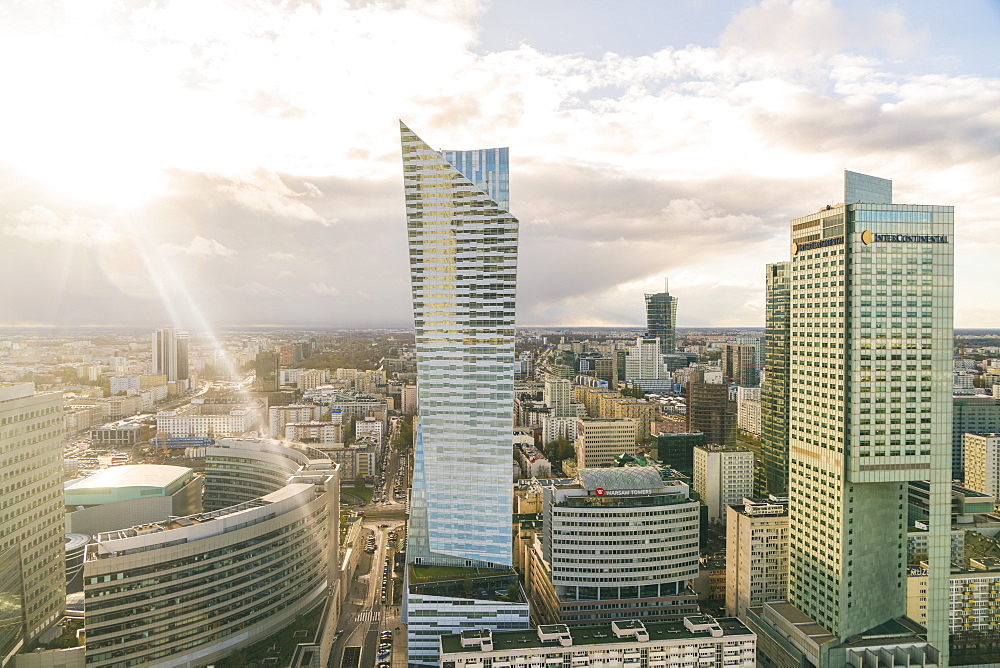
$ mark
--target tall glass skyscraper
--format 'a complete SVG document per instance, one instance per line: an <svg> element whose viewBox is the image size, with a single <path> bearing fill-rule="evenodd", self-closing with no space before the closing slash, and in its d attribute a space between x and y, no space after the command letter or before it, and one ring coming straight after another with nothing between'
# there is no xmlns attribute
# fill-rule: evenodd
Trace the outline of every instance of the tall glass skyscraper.
<svg viewBox="0 0 1000 668"><path fill-rule="evenodd" d="M797 630L785 638L815 666L861 665L871 653L909 653L909 661L947 666L951 447L951 383L953 267L953 206L892 204L892 181L847 171L843 203L791 221L792 258L789 264L788 475L790 545L788 604L764 604L761 617L778 629L791 622ZM906 613L907 480L930 480L930 572L926 640L898 622Z"/></svg>
<svg viewBox="0 0 1000 668"><path fill-rule="evenodd" d="M437 665L437 637L469 627L526 628L529 610L512 570L511 479L515 294L518 222L508 211L508 152L506 148L436 152L401 122L402 153L417 360L419 411L408 537L407 601L404 613L409 627L410 663Z"/></svg>
<svg viewBox="0 0 1000 668"><path fill-rule="evenodd" d="M649 337L656 337L660 339L660 354L671 354L676 352L676 319L677 299L669 294L666 290L662 293L653 293L645 294L647 321L647 329Z"/></svg>
<svg viewBox="0 0 1000 668"><path fill-rule="evenodd" d="M771 494L784 495L787 490L788 442L788 375L789 353L788 339L789 329L789 262L779 262L766 265L766 294L764 359L765 373L761 388L761 450L764 472L763 491Z"/></svg>

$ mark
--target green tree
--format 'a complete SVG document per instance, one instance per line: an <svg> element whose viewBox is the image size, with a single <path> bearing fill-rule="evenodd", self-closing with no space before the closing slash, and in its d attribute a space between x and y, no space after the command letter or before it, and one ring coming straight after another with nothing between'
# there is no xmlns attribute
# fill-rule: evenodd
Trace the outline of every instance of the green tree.
<svg viewBox="0 0 1000 668"><path fill-rule="evenodd" d="M573 443L566 439L557 439L550 442L544 447L543 452L550 462L560 462L573 456L575 451Z"/></svg>

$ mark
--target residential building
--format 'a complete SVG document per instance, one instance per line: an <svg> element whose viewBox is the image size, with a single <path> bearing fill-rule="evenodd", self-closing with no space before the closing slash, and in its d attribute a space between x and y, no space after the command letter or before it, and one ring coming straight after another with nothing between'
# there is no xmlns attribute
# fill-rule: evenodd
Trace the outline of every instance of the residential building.
<svg viewBox="0 0 1000 668"><path fill-rule="evenodd" d="M404 413L412 414L417 412L417 389L416 385L405 385L402 390L402 409Z"/></svg>
<svg viewBox="0 0 1000 668"><path fill-rule="evenodd" d="M637 424L635 420L626 418L577 418L577 434L575 445L577 466L581 468L592 468L611 465L617 455L635 450Z"/></svg>
<svg viewBox="0 0 1000 668"><path fill-rule="evenodd" d="M969 567L952 568L949 580L949 614L948 623L952 665L995 665L996 657L1000 656L1000 561L995 558L970 559ZM930 593L930 586L927 568L910 570L907 579L907 617L922 624L927 624Z"/></svg>
<svg viewBox="0 0 1000 668"><path fill-rule="evenodd" d="M964 486L972 490L986 494L994 498L1000 498L1000 433L988 434L965 434L963 441L963 450L965 458L965 471Z"/></svg>
<svg viewBox="0 0 1000 668"><path fill-rule="evenodd" d="M727 523L727 506L738 503L748 497L752 497L753 487L754 455L752 451L742 446L723 446L710 443L706 445L695 447L693 453L694 464L693 487L699 494L708 508L708 518L710 522Z"/></svg>
<svg viewBox="0 0 1000 668"><path fill-rule="evenodd" d="M284 425L284 433L282 437L291 441L314 444L320 449L344 443L343 434L343 426L342 422L324 421L310 421L308 422L290 422Z"/></svg>
<svg viewBox="0 0 1000 668"><path fill-rule="evenodd" d="M318 407L314 404L289 404L291 405L273 406L269 407L268 412L269 433L270 437L279 439L285 437L285 426L290 423L308 423L319 417Z"/></svg>
<svg viewBox="0 0 1000 668"><path fill-rule="evenodd" d="M661 354L672 354L676 352L676 320L677 298L668 293L665 280L665 290L661 293L649 293L645 294L648 336L659 339Z"/></svg>
<svg viewBox="0 0 1000 668"><path fill-rule="evenodd" d="M652 622L630 619L616 619L596 625L571 628L563 624L541 625L534 630L497 632L486 629L474 629L440 637L441 668L471 668L491 665L497 668L527 668L531 666L573 666L577 668L600 668L608 666L695 666L706 668L753 668L756 664L756 636L736 618L716 619L706 615L691 615L680 620Z"/></svg>
<svg viewBox="0 0 1000 668"><path fill-rule="evenodd" d="M401 122L401 135L417 363L419 413L414 450L414 469L407 536L406 602L402 613L408 628L409 663L438 666L438 635L473 627L522 628L528 625L528 609L512 566L511 511L511 436L513 400L514 323L518 222L508 211L508 149L436 152ZM455 567L471 569L456 578Z"/></svg>
<svg viewBox="0 0 1000 668"><path fill-rule="evenodd" d="M382 420L372 417L366 417L355 422L355 438L360 439L367 437L374 439L377 444L381 444L383 439L384 424Z"/></svg>
<svg viewBox="0 0 1000 668"><path fill-rule="evenodd" d="M531 555L529 582L536 618L544 623L585 624L602 620L610 613L637 619L675 619L698 612L695 595L686 584L698 573L700 504L690 498L688 486L680 481L664 482L657 468L632 466L618 468L580 469L573 484L544 486L541 539ZM638 535L635 526L644 527Z"/></svg>
<svg viewBox="0 0 1000 668"><path fill-rule="evenodd" d="M787 599L789 545L787 500L773 497L767 499L744 499L742 504L729 505L727 510L726 559L726 610L728 614L743 619L751 606L758 606L767 601L779 601Z"/></svg>
<svg viewBox="0 0 1000 668"><path fill-rule="evenodd" d="M295 381L296 387L300 390L306 390L314 388L327 383L330 375L326 369L305 369L298 374Z"/></svg>
<svg viewBox="0 0 1000 668"><path fill-rule="evenodd" d="M196 436L217 437L238 436L249 430L253 419L252 409L245 407L234 407L226 413L214 414L202 414L193 410L186 412L172 410L168 411L161 411L156 414L156 430L158 434L172 436Z"/></svg>
<svg viewBox="0 0 1000 668"><path fill-rule="evenodd" d="M953 406L952 435L952 478L958 480L964 479L964 467L963 438L966 433L980 434L993 433L1000 433L1000 398L984 396L954 396L952 400Z"/></svg>
<svg viewBox="0 0 1000 668"><path fill-rule="evenodd" d="M625 380L630 383L645 379L659 379L669 377L668 372L664 368L661 352L660 339L655 337L638 337L633 345L627 348L626 352L625 373Z"/></svg>
<svg viewBox="0 0 1000 668"><path fill-rule="evenodd" d="M820 668L859 661L858 652L894 652L905 645L910 661L947 666L949 533L951 397L953 268L953 207L892 204L892 181L846 171L843 202L791 221L789 372L789 603L764 605L748 614L748 624L783 641L784 660L808 660ZM930 577L926 642L898 620L906 614L906 485L909 480L930 480Z"/></svg>
<svg viewBox="0 0 1000 668"><path fill-rule="evenodd" d="M341 467L341 478L345 483L354 481L359 477L370 479L376 475L376 471L378 452L378 447L368 441L360 441L348 446L332 447L328 444L322 444L318 446L324 454Z"/></svg>
<svg viewBox="0 0 1000 668"><path fill-rule="evenodd" d="M36 393L32 383L0 385L0 467L3 473L3 486L0 492L0 588L4 603L0 608L0 664L6 665L10 657L60 620L65 606L65 562L64 558L65 524L63 497L63 397L61 392Z"/></svg>

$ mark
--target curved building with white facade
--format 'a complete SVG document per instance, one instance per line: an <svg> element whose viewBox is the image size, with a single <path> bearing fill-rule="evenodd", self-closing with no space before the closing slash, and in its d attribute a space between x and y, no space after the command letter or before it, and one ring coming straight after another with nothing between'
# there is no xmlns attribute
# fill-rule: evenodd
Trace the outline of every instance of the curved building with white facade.
<svg viewBox="0 0 1000 668"><path fill-rule="evenodd" d="M538 617L548 623L582 624L607 619L610 613L645 619L674 619L697 613L696 597L686 583L698 575L700 503L690 498L688 485L678 482L664 482L655 467L623 467L578 470L578 484L544 489L541 553L534 556L532 588Z"/></svg>
<svg viewBox="0 0 1000 668"><path fill-rule="evenodd" d="M86 602L87 666L101 667L206 665L269 635L321 602L328 592L336 603L339 486L337 466L310 449L269 442L230 441L213 448L209 468L238 463L240 468L221 470L257 476L258 486L246 486L248 498L228 507L98 535L98 543L88 546L83 566ZM284 475L284 481L258 497L249 492L269 487L267 472ZM208 476L208 493L212 495L212 480L225 480L225 476Z"/></svg>

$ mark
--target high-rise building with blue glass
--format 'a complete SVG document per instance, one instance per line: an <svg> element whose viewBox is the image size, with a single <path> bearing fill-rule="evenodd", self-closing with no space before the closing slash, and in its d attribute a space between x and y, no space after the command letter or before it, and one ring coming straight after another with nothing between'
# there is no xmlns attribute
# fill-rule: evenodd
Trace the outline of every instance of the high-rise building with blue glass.
<svg viewBox="0 0 1000 668"><path fill-rule="evenodd" d="M410 664L437 665L437 636L470 627L525 628L529 610L512 569L511 506L511 439L513 396L514 326L518 222L508 211L508 152L506 148L436 152L401 122L402 153L417 360L419 408L407 549L407 598L404 616L408 624Z"/></svg>

